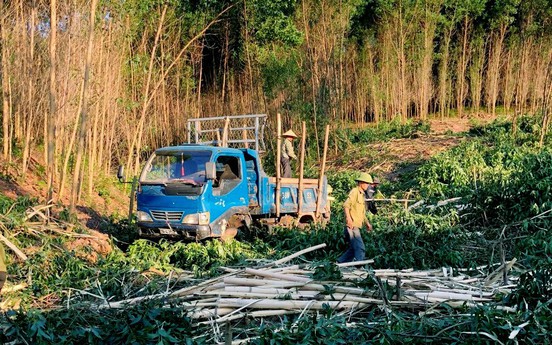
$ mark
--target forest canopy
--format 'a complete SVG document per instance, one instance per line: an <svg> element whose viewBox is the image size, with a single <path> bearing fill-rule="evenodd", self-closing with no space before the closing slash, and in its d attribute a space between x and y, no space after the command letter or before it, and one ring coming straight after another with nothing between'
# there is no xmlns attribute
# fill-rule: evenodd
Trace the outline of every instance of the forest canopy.
<svg viewBox="0 0 552 345"><path fill-rule="evenodd" d="M548 0L467 0L303 0L186 1L136 0L119 1L107 0L65 2L20 0L2 3L2 110L3 157L21 156L25 173L32 149L43 148L48 162L48 180L61 186L67 183L67 171L88 170L89 181L79 181L92 191L95 174L111 172L113 165L125 164L128 171L136 172L142 160L156 147L185 142L187 118L246 113L268 113L272 122L277 112L282 113L285 126L298 128L301 120L307 120L309 135L317 143L325 125L360 124L415 118L462 116L481 112L518 114L541 112L550 96L552 48L552 3Z"/></svg>

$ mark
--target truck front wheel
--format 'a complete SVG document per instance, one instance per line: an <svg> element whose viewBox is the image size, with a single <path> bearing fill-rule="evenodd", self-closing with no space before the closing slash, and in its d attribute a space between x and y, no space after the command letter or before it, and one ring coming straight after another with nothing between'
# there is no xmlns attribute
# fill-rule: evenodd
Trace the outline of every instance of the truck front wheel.
<svg viewBox="0 0 552 345"><path fill-rule="evenodd" d="M238 232L238 228L227 227L223 232L221 236L221 239L224 243L225 242L229 241L235 238Z"/></svg>
<svg viewBox="0 0 552 345"><path fill-rule="evenodd" d="M237 236L239 229L243 229L247 227L248 223L246 217L249 217L246 215L242 215L236 214L231 216L227 224L226 229L222 233L221 240L225 241L229 241L233 239Z"/></svg>

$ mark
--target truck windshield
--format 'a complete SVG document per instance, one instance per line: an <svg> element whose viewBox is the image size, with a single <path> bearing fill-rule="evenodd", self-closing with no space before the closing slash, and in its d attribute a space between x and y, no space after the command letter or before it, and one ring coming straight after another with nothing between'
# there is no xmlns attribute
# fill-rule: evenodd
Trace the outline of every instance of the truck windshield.
<svg viewBox="0 0 552 345"><path fill-rule="evenodd" d="M211 156L211 152L207 151L164 151L156 152L148 161L141 175L140 182L147 184L171 184L175 183L192 185L197 186L202 186L205 182L205 163L208 162Z"/></svg>

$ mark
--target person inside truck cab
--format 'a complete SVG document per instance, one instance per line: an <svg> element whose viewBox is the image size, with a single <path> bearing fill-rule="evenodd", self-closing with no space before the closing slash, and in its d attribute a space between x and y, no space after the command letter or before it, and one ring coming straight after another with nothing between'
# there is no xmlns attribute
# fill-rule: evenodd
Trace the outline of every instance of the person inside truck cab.
<svg viewBox="0 0 552 345"><path fill-rule="evenodd" d="M226 194L239 184L240 180L237 158L234 162L232 159L227 160L217 161L216 165L217 167L217 177L213 185L215 195L222 195Z"/></svg>

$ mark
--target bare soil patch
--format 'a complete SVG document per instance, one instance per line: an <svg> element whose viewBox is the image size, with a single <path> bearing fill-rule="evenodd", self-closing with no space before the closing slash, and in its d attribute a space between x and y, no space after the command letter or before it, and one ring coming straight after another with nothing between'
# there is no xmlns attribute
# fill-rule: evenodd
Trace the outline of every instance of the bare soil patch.
<svg viewBox="0 0 552 345"><path fill-rule="evenodd" d="M402 175L417 168L422 163L435 155L459 145L466 138L458 135L458 133L467 132L475 124L487 123L492 121L495 117L485 114L476 114L469 117L459 118L433 119L429 120L431 130L429 134L421 133L412 138L398 139L368 145L364 147L349 147L349 155L356 158L344 164L339 154L328 159L328 168L335 171L350 170L367 171L388 180L393 181Z"/></svg>

